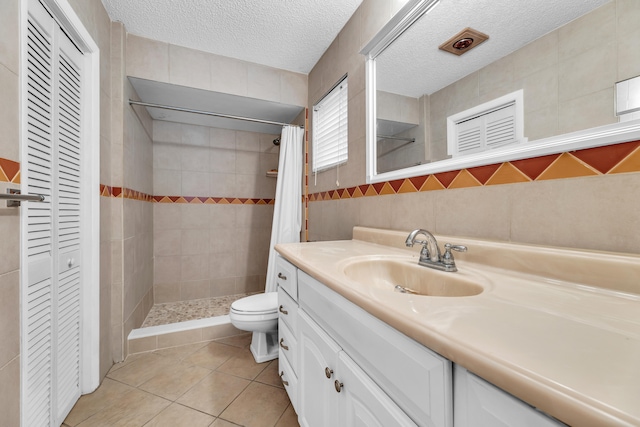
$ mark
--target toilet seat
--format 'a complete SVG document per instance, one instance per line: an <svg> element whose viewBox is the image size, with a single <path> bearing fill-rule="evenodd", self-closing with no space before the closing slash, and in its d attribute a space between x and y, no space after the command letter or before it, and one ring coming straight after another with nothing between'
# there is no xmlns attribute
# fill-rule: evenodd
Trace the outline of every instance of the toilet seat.
<svg viewBox="0 0 640 427"><path fill-rule="evenodd" d="M268 293L262 293L239 299L232 303L231 308L231 312L241 315L262 315L277 314L278 301L277 292L270 292Z"/></svg>

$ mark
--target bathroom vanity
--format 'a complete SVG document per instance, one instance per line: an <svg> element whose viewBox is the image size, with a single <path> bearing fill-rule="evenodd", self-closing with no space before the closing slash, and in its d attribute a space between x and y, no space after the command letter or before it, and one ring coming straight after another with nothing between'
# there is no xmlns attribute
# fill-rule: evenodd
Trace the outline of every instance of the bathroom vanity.
<svg viewBox="0 0 640 427"><path fill-rule="evenodd" d="M487 426L632 425L640 423L640 371L632 363L640 354L640 327L637 321L640 297L635 287L640 276L639 257L614 254L554 249L477 240L438 237L441 245L447 242L468 245L468 253L456 255L459 271L454 273L425 273L431 281L441 285L427 289L412 276L422 276L425 267L417 266L418 249L404 249L405 233L355 227L352 241L321 242L278 245L279 306L280 375L302 426ZM397 292L391 284L394 280L402 282L416 293ZM610 278L605 285L596 286L604 276Z"/></svg>

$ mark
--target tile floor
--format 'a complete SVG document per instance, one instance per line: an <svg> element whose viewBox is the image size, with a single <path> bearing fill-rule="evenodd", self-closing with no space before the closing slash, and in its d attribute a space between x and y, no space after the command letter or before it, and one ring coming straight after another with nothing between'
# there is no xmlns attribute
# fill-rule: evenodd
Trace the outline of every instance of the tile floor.
<svg viewBox="0 0 640 427"><path fill-rule="evenodd" d="M192 344L129 356L124 362L114 365L98 389L93 393L81 397L64 422L63 427L137 426L154 427L231 427L235 426L258 427L298 427L297 417L283 388L278 373L278 360L257 364L249 350L251 334L202 343Z"/></svg>

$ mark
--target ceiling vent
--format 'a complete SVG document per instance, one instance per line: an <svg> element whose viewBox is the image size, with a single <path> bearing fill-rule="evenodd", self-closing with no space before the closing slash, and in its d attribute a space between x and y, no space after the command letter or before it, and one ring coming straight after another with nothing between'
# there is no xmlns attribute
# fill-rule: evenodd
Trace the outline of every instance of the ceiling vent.
<svg viewBox="0 0 640 427"><path fill-rule="evenodd" d="M438 47L440 49L459 56L477 46L488 39L489 36L471 28L467 27Z"/></svg>

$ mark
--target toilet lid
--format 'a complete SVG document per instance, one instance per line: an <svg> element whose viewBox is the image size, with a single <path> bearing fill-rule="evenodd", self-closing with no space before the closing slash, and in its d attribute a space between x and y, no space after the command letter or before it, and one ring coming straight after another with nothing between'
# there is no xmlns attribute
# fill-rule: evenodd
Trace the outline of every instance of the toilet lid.
<svg viewBox="0 0 640 427"><path fill-rule="evenodd" d="M237 312L246 312L258 314L258 313L271 312L277 312L278 300L277 292L269 292L267 293L257 294L239 299L232 303L231 309Z"/></svg>

